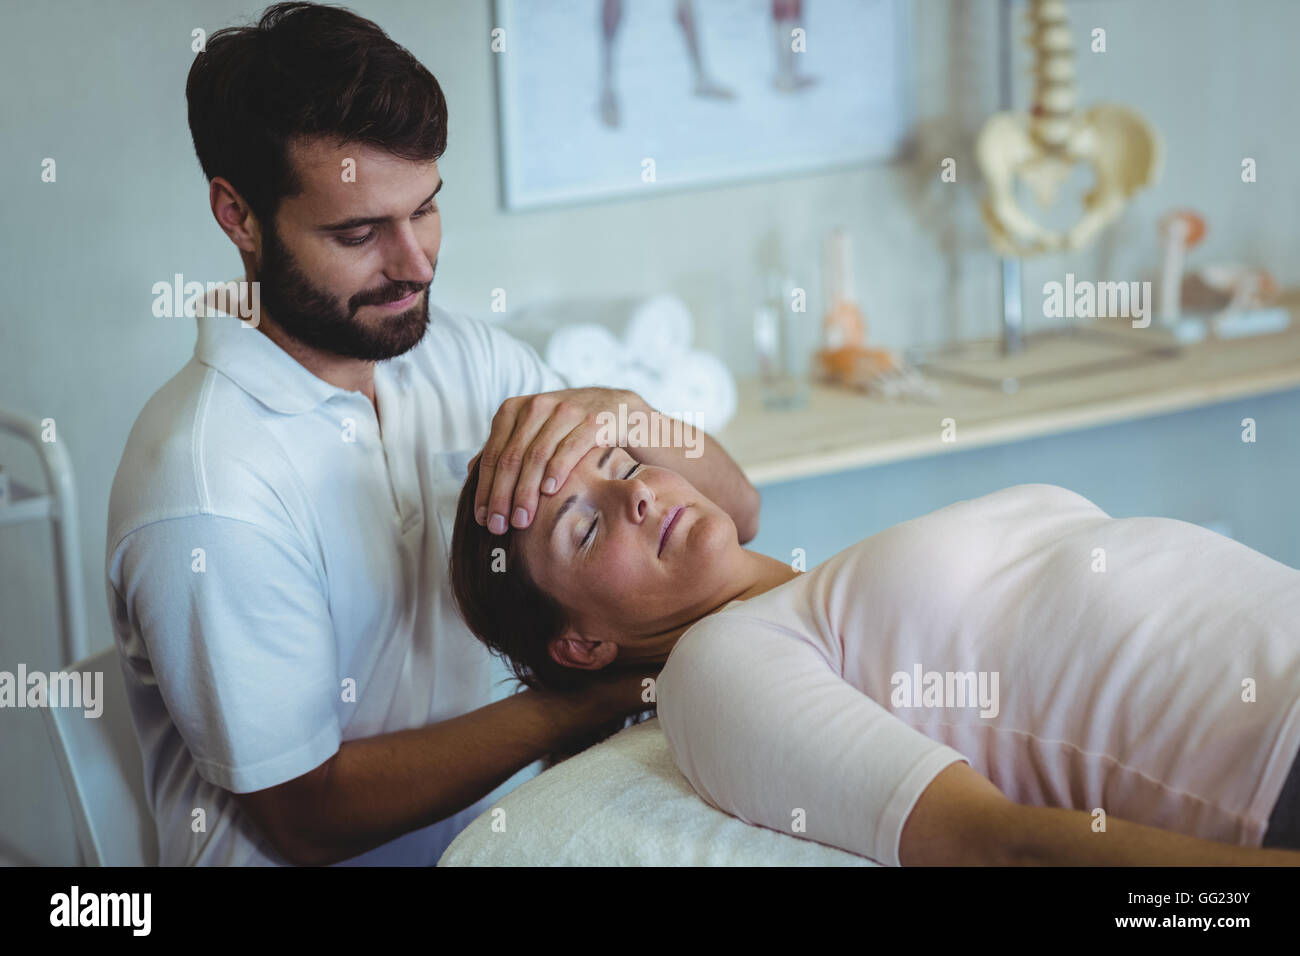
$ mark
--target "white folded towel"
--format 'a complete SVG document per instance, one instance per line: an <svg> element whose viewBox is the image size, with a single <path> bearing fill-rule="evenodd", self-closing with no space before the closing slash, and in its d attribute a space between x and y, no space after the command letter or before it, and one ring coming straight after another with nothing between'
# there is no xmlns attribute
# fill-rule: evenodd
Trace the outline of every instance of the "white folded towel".
<svg viewBox="0 0 1300 956"><path fill-rule="evenodd" d="M663 405L655 405L665 414L676 415L710 433L720 430L735 414L737 403L737 391L733 377L725 365L713 355L700 351L690 351L675 358L665 371Z"/></svg>
<svg viewBox="0 0 1300 956"><path fill-rule="evenodd" d="M665 402L665 384L663 376L656 370L635 362L624 362L614 373L613 380L617 383L616 387L628 389L636 393L653 408L662 410L666 408Z"/></svg>
<svg viewBox="0 0 1300 956"><path fill-rule="evenodd" d="M543 357L547 364L564 377L575 387L594 385L608 385L616 387L613 381L618 370L625 360L624 345L607 329L599 325L584 323L561 326L548 337Z"/></svg>
<svg viewBox="0 0 1300 956"><path fill-rule="evenodd" d="M553 303L524 310L521 317L504 326L505 330L532 345L546 362L576 388L598 385L633 390L652 407L711 433L724 427L736 411L736 384L725 364L713 355L689 348L693 337L693 321L685 304L677 296L662 294L643 299L609 303L586 301Z"/></svg>
<svg viewBox="0 0 1300 956"><path fill-rule="evenodd" d="M684 302L672 294L659 294L647 297L616 299L587 299L557 300L524 307L514 318L502 325L506 331L530 344L543 356L548 355L548 342L560 329L575 325L603 327L619 341L628 360L652 368L662 367L667 361L689 349L693 336L693 320Z"/></svg>
<svg viewBox="0 0 1300 956"><path fill-rule="evenodd" d="M705 803L678 770L656 718L630 727L516 787L461 831L439 860L440 866L879 866L870 859L784 833L750 825Z"/></svg>
<svg viewBox="0 0 1300 956"><path fill-rule="evenodd" d="M623 334L623 340L631 356L642 364L661 369L667 368L673 359L689 350L693 335L693 320L685 304L676 295L660 294L649 298L638 304L627 321Z"/></svg>

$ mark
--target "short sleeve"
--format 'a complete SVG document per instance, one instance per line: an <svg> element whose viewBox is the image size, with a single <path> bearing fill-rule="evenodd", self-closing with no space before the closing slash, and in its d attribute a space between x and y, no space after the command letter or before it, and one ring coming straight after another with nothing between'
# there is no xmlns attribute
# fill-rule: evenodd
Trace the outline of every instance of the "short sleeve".
<svg viewBox="0 0 1300 956"><path fill-rule="evenodd" d="M490 394L495 400L493 411L508 398L571 388L566 379L542 361L532 346L510 335L501 328L484 323L488 339L487 345L489 353L486 366L491 372Z"/></svg>
<svg viewBox="0 0 1300 956"><path fill-rule="evenodd" d="M341 699L336 645L321 575L299 546L284 533L238 519L202 514L158 521L133 531L120 545L110 579L119 596L117 630L142 642L145 660L136 659L140 649L125 654L126 663L156 686L203 779L235 793L266 789L312 770L337 752L342 738L335 702Z"/></svg>
<svg viewBox="0 0 1300 956"><path fill-rule="evenodd" d="M682 637L662 671L656 686L659 720L679 769L705 801L746 822L854 852L887 865L899 866L899 842L905 821L925 788L946 766L966 759L961 753L914 730L835 673L813 645L755 619L733 614L705 620Z"/></svg>

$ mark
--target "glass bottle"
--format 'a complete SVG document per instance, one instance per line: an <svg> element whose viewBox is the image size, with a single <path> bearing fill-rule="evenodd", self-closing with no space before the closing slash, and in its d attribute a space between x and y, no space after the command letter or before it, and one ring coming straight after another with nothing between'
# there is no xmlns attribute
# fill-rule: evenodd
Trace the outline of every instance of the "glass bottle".
<svg viewBox="0 0 1300 956"><path fill-rule="evenodd" d="M761 401L766 408L777 410L792 410L806 406L808 399L807 361L801 331L806 313L795 312L796 293L800 291L795 280L783 272L768 272L765 281L765 295L755 310L753 325L754 341L758 362L758 371Z"/></svg>

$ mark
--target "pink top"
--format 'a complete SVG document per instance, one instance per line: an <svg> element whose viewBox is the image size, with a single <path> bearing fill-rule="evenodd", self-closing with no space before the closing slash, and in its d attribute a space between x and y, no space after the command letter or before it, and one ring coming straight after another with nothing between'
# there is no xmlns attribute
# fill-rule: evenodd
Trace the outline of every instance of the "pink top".
<svg viewBox="0 0 1300 956"><path fill-rule="evenodd" d="M1051 484L1023 484L951 505L872 535L778 588L702 618L680 638L657 681L658 717L680 770L706 801L740 819L897 865L901 830L917 799L942 768L964 759L1016 803L1094 811L1226 843L1258 846L1300 741L1300 573L1224 536L1180 520L1151 517L1113 519L1083 496Z"/></svg>

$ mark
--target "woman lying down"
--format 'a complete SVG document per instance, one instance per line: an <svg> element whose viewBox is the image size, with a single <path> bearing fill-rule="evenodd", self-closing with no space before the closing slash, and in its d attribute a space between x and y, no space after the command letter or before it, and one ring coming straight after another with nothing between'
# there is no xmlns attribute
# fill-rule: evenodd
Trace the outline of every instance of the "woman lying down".
<svg viewBox="0 0 1300 956"><path fill-rule="evenodd" d="M543 496L532 525L493 536L472 518L477 463L460 497L451 565L454 594L471 629L531 687L571 688L608 667L658 668L657 714L679 769L705 801L749 823L827 844L888 864L1300 864L1300 573L1226 537L1179 520L1150 517L1114 519L1079 494L1048 484L1023 484L948 506L874 534L806 572L741 547L731 517L672 470L638 464L623 448L594 448L579 462L558 494Z"/></svg>

